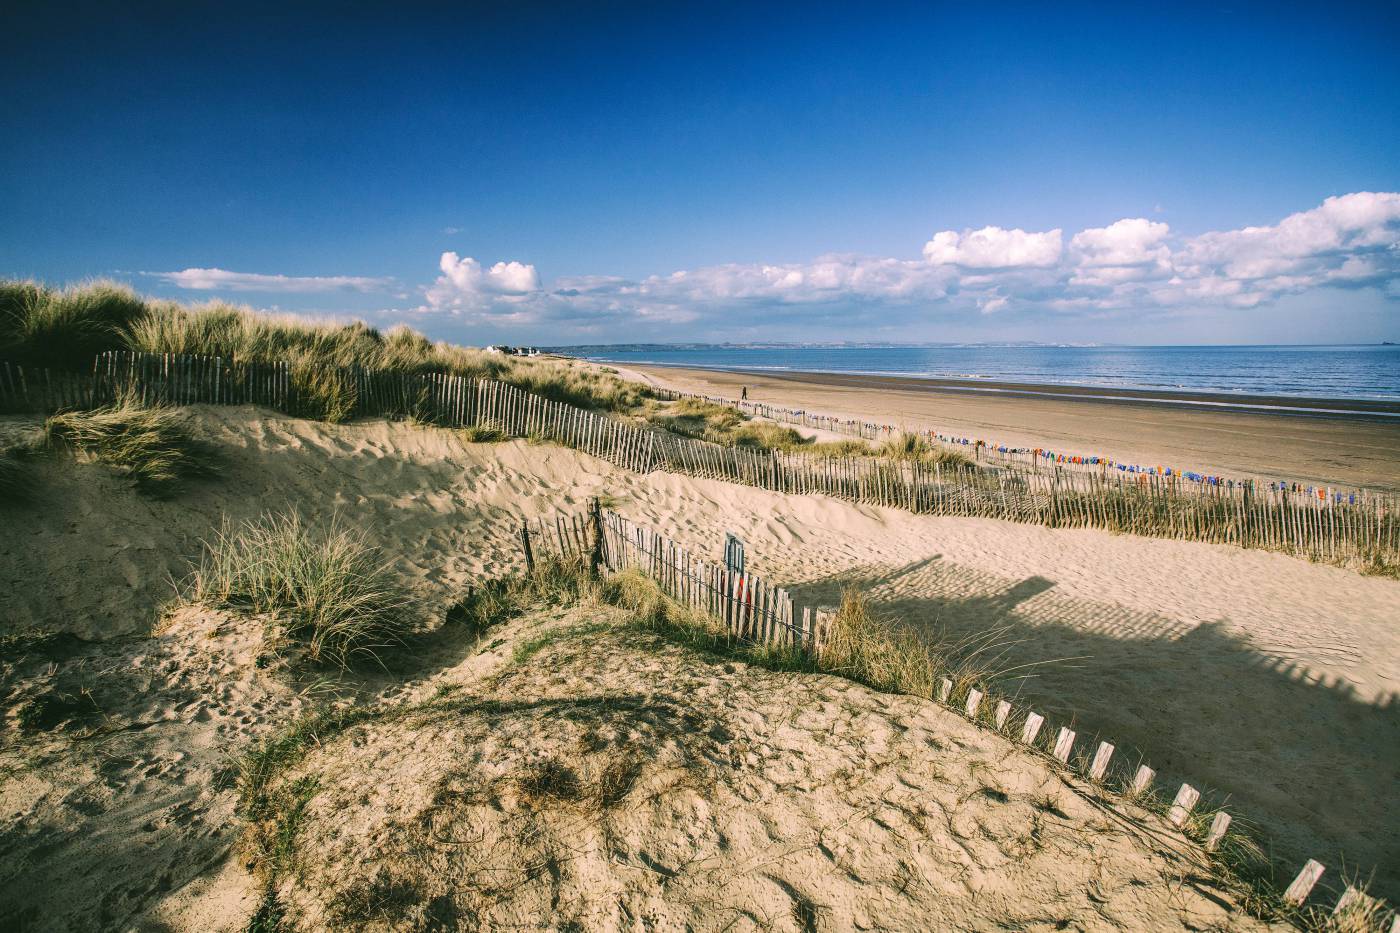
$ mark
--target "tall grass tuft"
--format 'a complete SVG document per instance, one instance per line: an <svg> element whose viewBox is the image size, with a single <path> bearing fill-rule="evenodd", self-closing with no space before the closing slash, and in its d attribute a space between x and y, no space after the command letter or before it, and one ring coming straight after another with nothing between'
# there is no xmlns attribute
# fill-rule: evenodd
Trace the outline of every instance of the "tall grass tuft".
<svg viewBox="0 0 1400 933"><path fill-rule="evenodd" d="M347 420L353 412L356 404L356 393L354 384L335 369L320 365L304 363L292 368L291 378L298 402L298 410L293 413L298 416L331 423L338 423Z"/></svg>
<svg viewBox="0 0 1400 933"><path fill-rule="evenodd" d="M110 406L90 411L65 412L49 417L44 424L50 444L62 444L84 452L128 475L141 491L157 496L170 494L183 479L216 474L213 446L196 437L188 417L172 408L142 406L129 398Z"/></svg>
<svg viewBox="0 0 1400 933"><path fill-rule="evenodd" d="M268 615L270 639L275 648L292 639L305 645L307 659L343 666L397 642L413 627L414 602L376 547L369 545L363 532L346 528L336 518L323 527L310 526L295 512L267 516L232 527L227 521L206 545L200 563L180 587L180 597L187 603L226 608L241 608Z"/></svg>
<svg viewBox="0 0 1400 933"><path fill-rule="evenodd" d="M842 603L832 622L828 640L821 653L822 669L884 691L909 694L928 698L934 696L936 684L948 666L946 661L937 657L926 642L911 630L875 618L865 597L855 588L847 588L843 593Z"/></svg>
<svg viewBox="0 0 1400 933"><path fill-rule="evenodd" d="M598 592L595 582L589 578L587 567L582 561L548 558L538 561L532 573L493 579L471 590L467 597L448 612L448 622L484 629L525 613L553 606L569 606L591 598Z"/></svg>
<svg viewBox="0 0 1400 933"><path fill-rule="evenodd" d="M217 302L191 308L159 301L148 305L148 313L128 326L124 334L126 349L154 353L199 354L219 357L234 365L280 362L289 362L302 390L310 385L316 408L333 414L345 408L348 387L332 385L326 374L345 367L404 373L439 373L500 380L554 400L586 408L627 411L637 408L651 393L643 386L566 361L507 357L434 341L402 325L384 333L361 322L343 323L261 313Z"/></svg>
<svg viewBox="0 0 1400 933"><path fill-rule="evenodd" d="M33 282L2 281L0 285L0 354L27 365L74 370L89 370L97 353L124 347L124 331L146 315L146 304L131 289L118 283L99 281L58 291Z"/></svg>
<svg viewBox="0 0 1400 933"><path fill-rule="evenodd" d="M936 465L956 470L976 470L976 464L972 459L958 451L952 450L933 443L923 436L915 433L906 432L896 437L892 438L879 445L874 452L878 455L897 460L908 460L917 461L928 466Z"/></svg>
<svg viewBox="0 0 1400 933"><path fill-rule="evenodd" d="M97 353L110 350L215 356L232 365L288 363L302 381L298 388L311 388L311 417L322 411L334 419L345 415L348 388L326 375L344 367L404 373L440 373L498 380L570 405L621 412L632 412L653 395L647 387L569 361L508 357L434 341L404 326L384 332L360 322L344 323L262 313L220 302L189 306L167 301L145 300L123 284L99 281L56 290L32 281L0 280L0 356L20 365L80 372L90 371Z"/></svg>

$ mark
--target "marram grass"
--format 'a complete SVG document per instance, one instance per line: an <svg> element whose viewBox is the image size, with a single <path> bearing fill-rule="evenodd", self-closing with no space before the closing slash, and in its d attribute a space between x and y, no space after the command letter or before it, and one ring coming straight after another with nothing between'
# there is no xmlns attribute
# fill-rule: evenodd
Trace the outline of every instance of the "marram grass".
<svg viewBox="0 0 1400 933"><path fill-rule="evenodd" d="M155 495L169 494L183 479L216 474L213 447L196 436L188 416L172 408L142 406L130 400L122 400L113 405L89 411L62 412L45 420L45 430L51 444L67 446L81 451L129 476L140 490Z"/></svg>
<svg viewBox="0 0 1400 933"><path fill-rule="evenodd" d="M380 551L367 543L366 535L335 519L324 525L309 525L296 511L280 515L270 514L235 526L226 522L205 545L203 557L179 589L183 603L242 609L267 616L269 642L275 649L294 644L303 646L308 660L347 666L401 640L415 626L415 602Z"/></svg>

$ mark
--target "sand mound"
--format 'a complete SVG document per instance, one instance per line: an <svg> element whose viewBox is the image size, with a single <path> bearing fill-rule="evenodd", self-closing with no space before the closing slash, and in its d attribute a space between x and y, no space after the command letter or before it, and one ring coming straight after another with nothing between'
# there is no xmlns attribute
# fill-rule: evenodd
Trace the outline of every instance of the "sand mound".
<svg viewBox="0 0 1400 933"><path fill-rule="evenodd" d="M1065 779L1035 758L926 701L882 695L837 678L772 673L677 647L652 634L619 626L619 610L594 607L525 618L492 635L491 659L442 674L428 700L387 707L316 747L275 783L287 803L260 831L294 839L277 890L285 921L294 929L506 928L708 930L991 929L1263 929L1231 908L1230 893L1215 888L1181 839L1148 814L1103 806L1091 788Z"/></svg>

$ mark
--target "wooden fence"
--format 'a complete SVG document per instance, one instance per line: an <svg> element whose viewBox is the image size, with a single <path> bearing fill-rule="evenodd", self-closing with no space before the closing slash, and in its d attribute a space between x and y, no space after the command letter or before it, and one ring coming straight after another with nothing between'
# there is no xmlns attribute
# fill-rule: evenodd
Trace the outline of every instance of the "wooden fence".
<svg viewBox="0 0 1400 933"><path fill-rule="evenodd" d="M1173 478L1176 485L1230 486L1243 483L1258 484L1253 480L1228 477L1169 466L1133 464L1105 456L1070 453L1039 447L1016 446L989 440L947 434L931 429L910 430L889 424L840 418L748 400L681 392L657 387L651 390L660 397L669 400L692 399L734 408L749 415L782 424L801 426L877 442L893 440L912 433L929 443L980 462L1034 471L1044 469L1105 474L1118 472L1130 475L1157 475ZM1305 483L1279 481L1269 484L1324 499L1330 497L1340 502L1369 494L1365 491L1312 486Z"/></svg>
<svg viewBox="0 0 1400 933"><path fill-rule="evenodd" d="M697 556L685 545L600 507L596 498L587 513L563 514L522 522L520 536L527 568L534 570L536 555L551 555L572 561L595 555L598 573L637 569L652 579L668 597L719 622L727 636L743 643L799 648L814 660L820 671L834 613L804 607L799 618L785 589L768 585L752 574L732 573L726 567ZM942 677L933 700L980 727L994 731L1092 782L1095 786L1146 807L1158 800L1153 787L1157 774L1151 766L1113 760L1119 746L1104 740L1083 742L1079 732L1067 726L1046 727L1046 717L1030 708L1016 708L1010 699L998 695L984 684L955 684L951 677ZM1184 833L1191 829L1206 852L1218 851L1233 821L1224 809L1214 811L1208 825L1192 816L1202 796L1196 787L1183 782L1169 802L1159 798L1167 822ZM1281 896L1290 905L1302 908L1325 871L1323 863L1309 858ZM1330 915L1339 917L1349 910L1364 908L1370 896L1345 883ZM1390 933L1400 933L1400 915L1391 914Z"/></svg>
<svg viewBox="0 0 1400 933"><path fill-rule="evenodd" d="M568 560L587 560L597 545L600 565L610 573L636 568L653 579L670 599L721 621L729 637L767 646L793 648L813 654L825 644L831 617L807 607L798 611L786 589L772 586L754 574L741 572L698 556L679 543L651 529L634 524L611 510L598 509L596 514L562 514L521 523L520 541L529 567L538 557L553 556Z"/></svg>
<svg viewBox="0 0 1400 933"><path fill-rule="evenodd" d="M992 518L1064 528L1095 527L1117 532L1277 550L1310 559L1391 571L1400 567L1400 499L1365 491L1319 497L1303 490L1245 480L1216 485L1193 482L1180 475L1081 472L1056 465L964 467L876 456L829 456L747 447L726 447L568 405L496 381L441 373L415 373L343 369L305 375L286 363L236 365L215 357L123 352L102 353L89 376L27 371L11 365L0 366L0 407L40 410L101 404L127 394L149 403L259 404L301 416L325 411L328 394L336 400L338 416L409 417L449 427L492 427L507 435L562 443L639 473L657 470L740 483L788 494L818 494L924 514Z"/></svg>

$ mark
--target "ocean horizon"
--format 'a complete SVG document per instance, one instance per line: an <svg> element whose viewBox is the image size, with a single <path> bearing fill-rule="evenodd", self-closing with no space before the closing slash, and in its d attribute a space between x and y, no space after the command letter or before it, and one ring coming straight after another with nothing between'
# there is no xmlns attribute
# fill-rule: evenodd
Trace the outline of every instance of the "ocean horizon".
<svg viewBox="0 0 1400 933"><path fill-rule="evenodd" d="M1400 401L1400 346L1383 344L1166 346L928 345L912 346L750 345L633 345L555 347L553 351L601 363L662 365L762 372L800 372L962 380L975 386L978 382L1065 386L1104 389L1369 401Z"/></svg>

